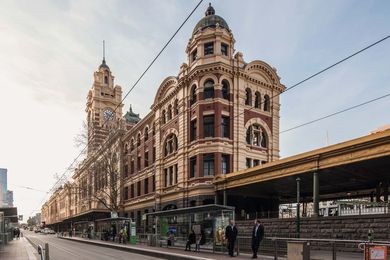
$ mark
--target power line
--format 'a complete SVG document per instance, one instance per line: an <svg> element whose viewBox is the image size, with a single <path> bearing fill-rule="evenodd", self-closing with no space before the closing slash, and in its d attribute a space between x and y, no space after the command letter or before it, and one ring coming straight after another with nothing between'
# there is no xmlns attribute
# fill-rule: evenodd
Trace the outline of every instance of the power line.
<svg viewBox="0 0 390 260"><path fill-rule="evenodd" d="M121 106L123 102L138 84L144 76L149 70L156 61L171 42L185 24L192 15L197 9L203 1L204 0L200 0L198 3L189 14L170 38L164 45L162 48L155 57L150 63L130 89L122 99L120 103L116 106L113 112L114 112ZM61 176L55 183L49 191L48 193L52 192L58 184L62 182L65 177L66 179L66 173L71 169L74 164L86 150L89 144L89 141L87 144L80 152ZM102 127L110 120L114 113L111 113L108 118L106 118L102 125ZM42 200L44 201L46 197Z"/></svg>
<svg viewBox="0 0 390 260"><path fill-rule="evenodd" d="M319 71L318 72L311 75L300 81L285 89L285 91L276 94L270 97L270 101L271 100L287 92L288 91L293 89L299 86L313 78L321 74L342 63L359 54L369 49L386 40L390 38L390 35L387 35L379 40L355 52L346 57ZM246 111L250 111L256 107L250 107L249 109L245 110L234 117L233 118L237 117L244 114ZM259 102L259 108L263 104L265 103L263 102Z"/></svg>
<svg viewBox="0 0 390 260"><path fill-rule="evenodd" d="M320 121L339 114L349 111L368 104L390 96L390 93L389 93L382 96L372 99L356 105L349 107L344 109L327 115L301 124L282 131L279 133L285 133L304 126Z"/></svg>
<svg viewBox="0 0 390 260"><path fill-rule="evenodd" d="M45 191L41 190L26 186L11 184L9 185L25 189L36 191L47 193L49 192L47 191Z"/></svg>

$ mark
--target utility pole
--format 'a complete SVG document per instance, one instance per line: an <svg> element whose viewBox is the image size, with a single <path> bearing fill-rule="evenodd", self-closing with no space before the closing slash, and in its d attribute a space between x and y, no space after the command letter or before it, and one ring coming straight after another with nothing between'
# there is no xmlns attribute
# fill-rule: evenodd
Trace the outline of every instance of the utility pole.
<svg viewBox="0 0 390 260"><path fill-rule="evenodd" d="M298 177L297 179L296 177L297 189L297 207L296 214L297 212L296 218L297 236L299 239L300 235L300 183L301 179Z"/></svg>

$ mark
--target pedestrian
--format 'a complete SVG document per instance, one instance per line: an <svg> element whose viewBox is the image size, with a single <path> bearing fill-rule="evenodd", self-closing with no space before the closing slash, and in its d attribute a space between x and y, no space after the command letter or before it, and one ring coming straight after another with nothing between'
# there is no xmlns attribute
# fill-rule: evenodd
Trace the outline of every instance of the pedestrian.
<svg viewBox="0 0 390 260"><path fill-rule="evenodd" d="M201 232L198 237L196 243L196 247L195 251L199 251L198 252L200 251L200 245L204 245L205 243L205 236L204 231L205 230L201 229Z"/></svg>
<svg viewBox="0 0 390 260"><path fill-rule="evenodd" d="M191 251L191 245L196 243L196 236L194 230L192 229L188 237L185 250L186 252L188 248L188 251Z"/></svg>
<svg viewBox="0 0 390 260"><path fill-rule="evenodd" d="M119 244L122 243L123 237L123 228L121 228L119 232L119 238L118 241L119 239Z"/></svg>
<svg viewBox="0 0 390 260"><path fill-rule="evenodd" d="M257 254L259 247L260 243L262 240L264 236L264 226L261 224L260 219L256 219L255 222L255 224L252 231L252 243L251 241L252 251L253 254L252 259L253 259L257 258Z"/></svg>
<svg viewBox="0 0 390 260"><path fill-rule="evenodd" d="M126 225L123 229L123 235L122 233L123 239L122 237L123 243L124 244L126 244L127 239L128 235L127 234L127 230Z"/></svg>
<svg viewBox="0 0 390 260"><path fill-rule="evenodd" d="M167 243L167 247L175 245L174 244L174 235L172 231L169 231L168 234Z"/></svg>
<svg viewBox="0 0 390 260"><path fill-rule="evenodd" d="M230 220L230 224L226 227L225 232L225 238L227 239L228 243L227 247L228 247L229 256L234 257L234 252L235 242L237 237L238 231L235 225L235 221L234 220Z"/></svg>

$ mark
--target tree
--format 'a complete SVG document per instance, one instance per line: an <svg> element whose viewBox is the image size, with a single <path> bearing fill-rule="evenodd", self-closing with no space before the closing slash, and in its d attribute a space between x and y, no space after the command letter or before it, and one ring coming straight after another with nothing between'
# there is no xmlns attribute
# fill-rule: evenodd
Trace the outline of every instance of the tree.
<svg viewBox="0 0 390 260"><path fill-rule="evenodd" d="M27 221L27 225L29 226L33 226L37 225L37 221L35 217L29 217Z"/></svg>
<svg viewBox="0 0 390 260"><path fill-rule="evenodd" d="M82 172L74 182L68 184L73 193L76 194L76 201L81 200L92 202L97 202L96 205L101 205L112 212L119 212L120 208L120 191L122 178L120 168L120 131L116 131L111 134L101 148L96 152L88 157L84 163L84 164L79 167L82 168Z"/></svg>

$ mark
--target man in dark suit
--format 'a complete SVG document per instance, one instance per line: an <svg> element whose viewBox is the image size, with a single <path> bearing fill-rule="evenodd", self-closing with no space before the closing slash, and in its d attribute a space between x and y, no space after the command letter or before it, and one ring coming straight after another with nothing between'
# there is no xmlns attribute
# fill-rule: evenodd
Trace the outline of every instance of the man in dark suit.
<svg viewBox="0 0 390 260"><path fill-rule="evenodd" d="M232 258L234 256L234 252L235 242L237 237L238 231L235 225L235 221L234 220L230 220L230 224L226 227L225 232L225 236L228 241L228 248L229 254Z"/></svg>
<svg viewBox="0 0 390 260"><path fill-rule="evenodd" d="M259 219L258 218L255 222L255 226L253 227L252 234L252 243L251 243L253 255L252 258L253 259L257 258L257 254L259 247L260 243L264 236L264 227L261 223Z"/></svg>

